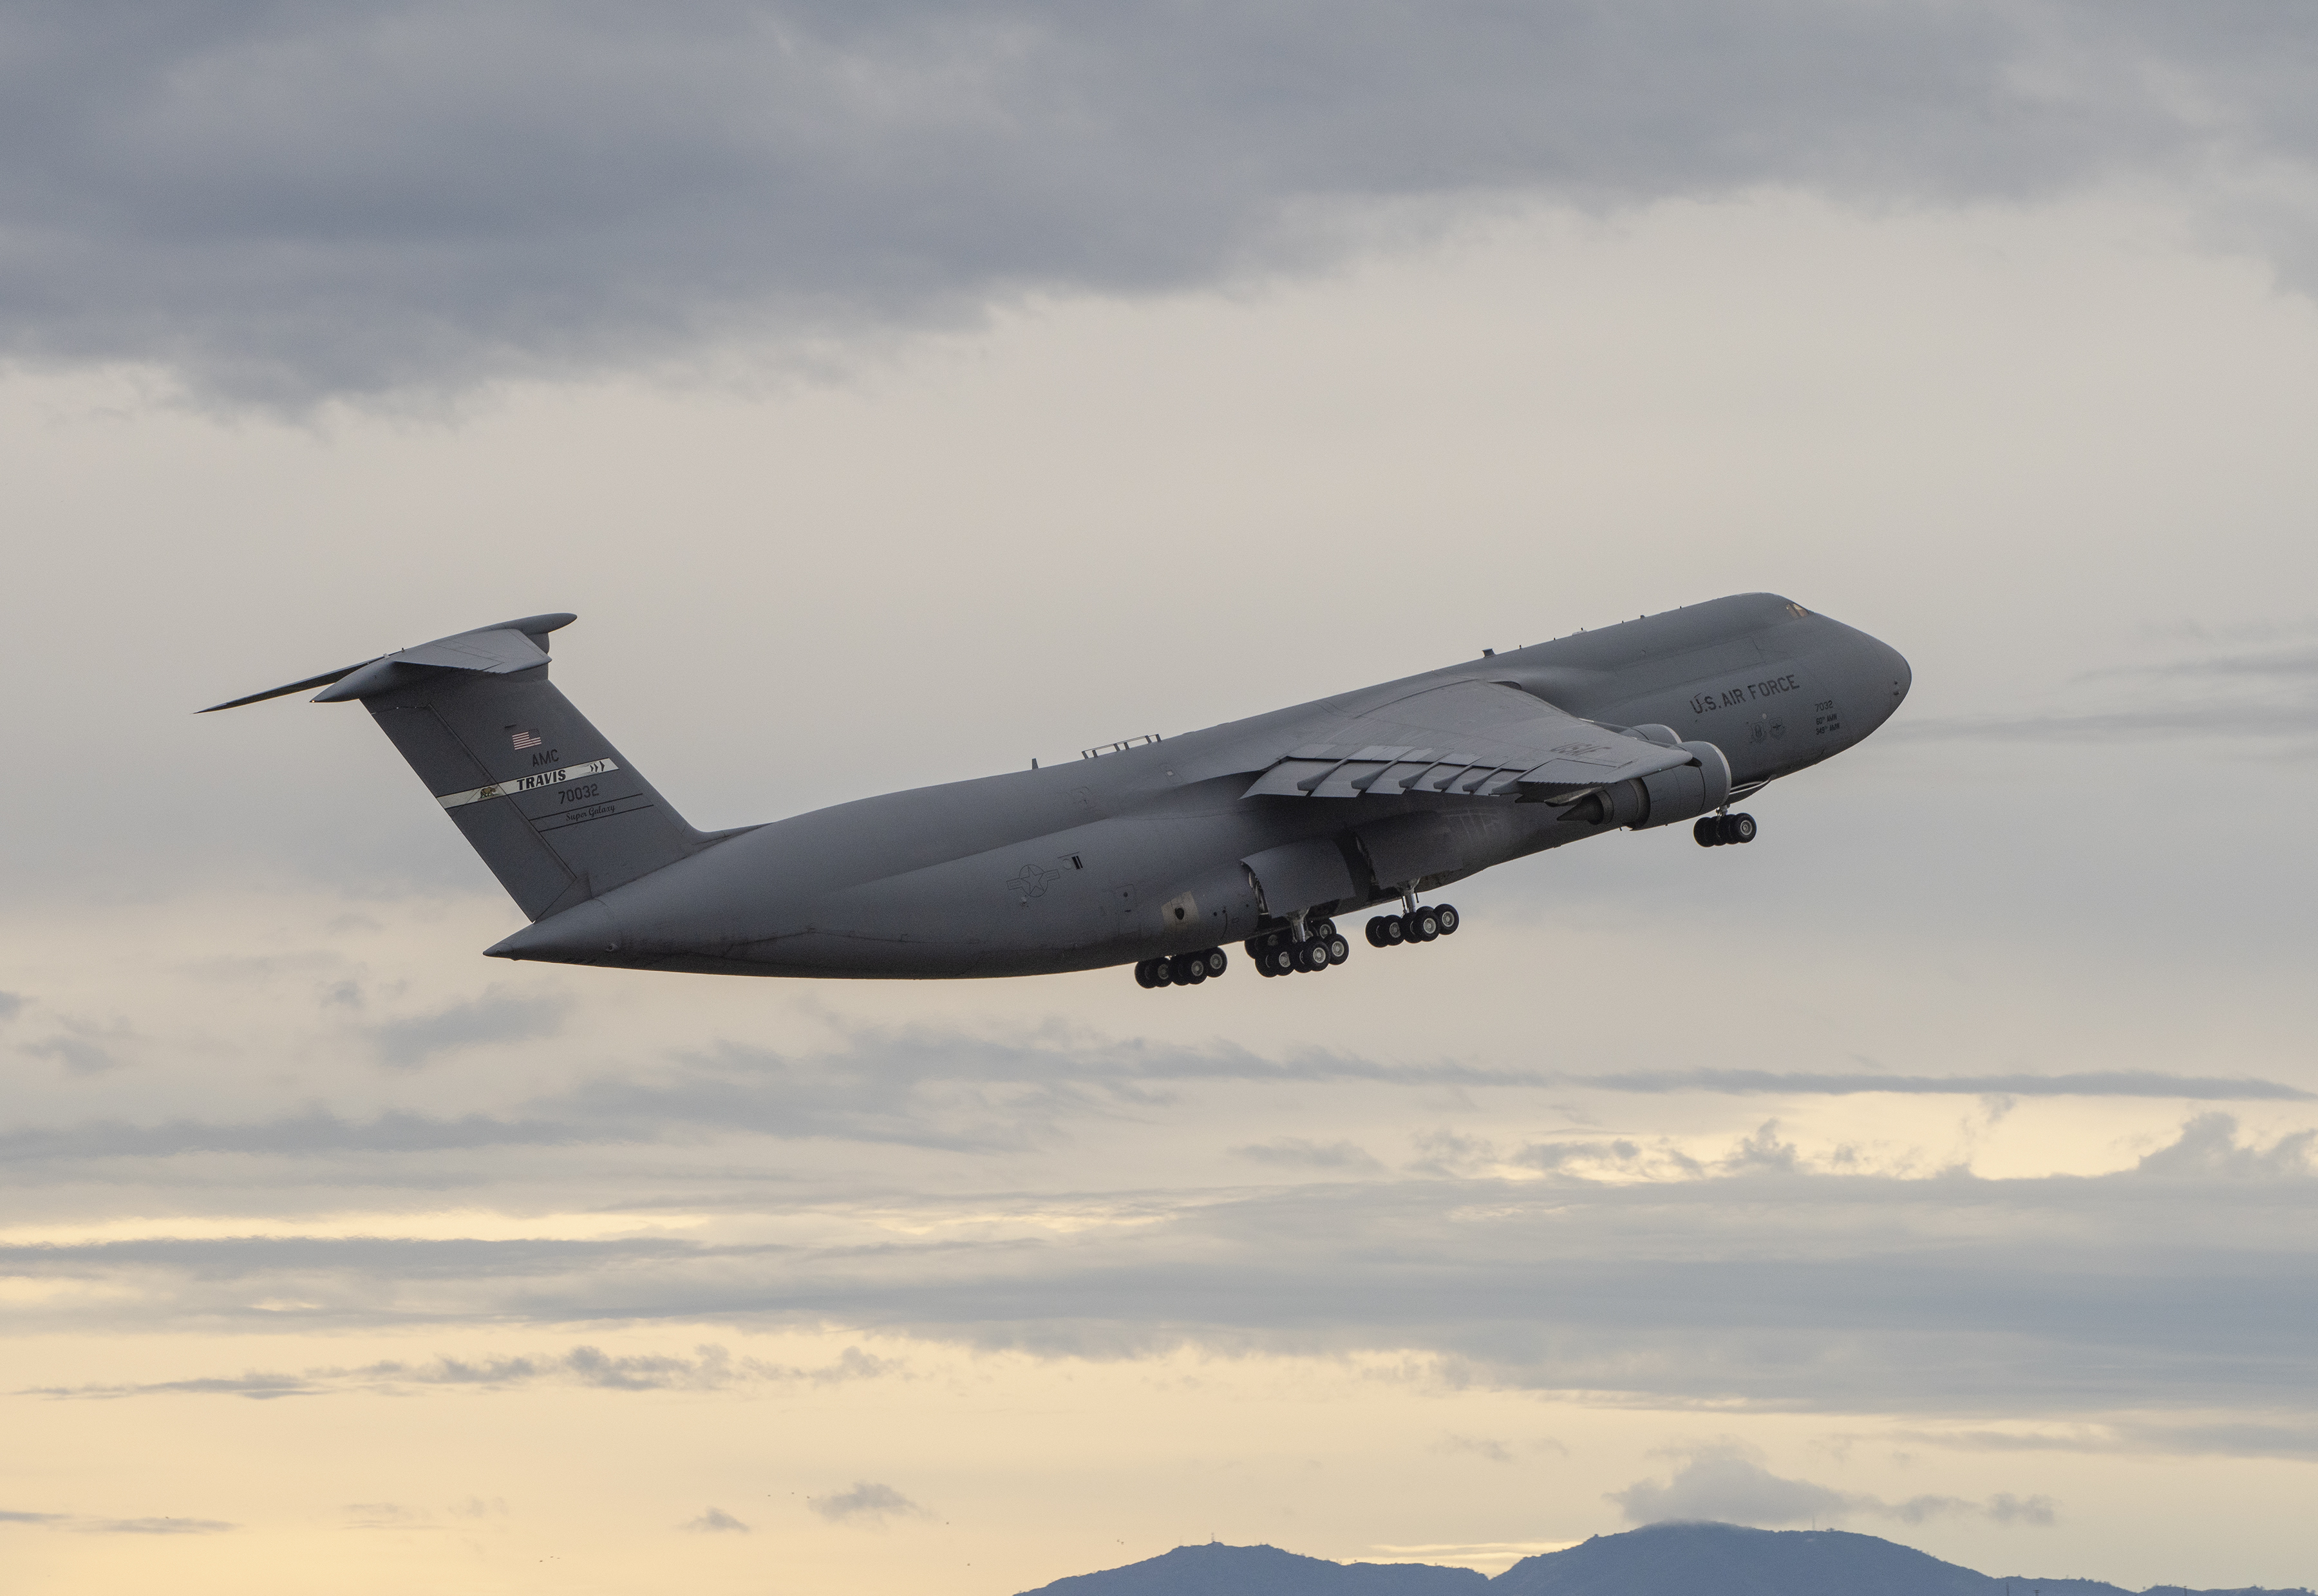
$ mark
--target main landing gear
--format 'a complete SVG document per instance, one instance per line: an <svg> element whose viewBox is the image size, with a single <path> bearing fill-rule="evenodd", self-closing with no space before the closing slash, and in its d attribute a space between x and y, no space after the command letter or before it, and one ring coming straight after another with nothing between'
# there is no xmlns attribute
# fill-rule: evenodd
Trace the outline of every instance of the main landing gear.
<svg viewBox="0 0 2318 1596"><path fill-rule="evenodd" d="M1757 834L1757 825L1753 816L1744 813L1725 813L1704 817L1697 820L1694 828L1694 836L1699 846L1707 847L1751 843Z"/></svg>
<svg viewBox="0 0 2318 1596"><path fill-rule="evenodd" d="M1138 985L1146 989L1195 985L1213 977L1220 977L1229 965L1226 954L1218 947L1192 953L1144 960L1136 964L1134 973Z"/></svg>
<svg viewBox="0 0 2318 1596"><path fill-rule="evenodd" d="M1260 973L1271 977L1303 973L1319 973L1346 962L1351 955L1349 942L1337 932L1333 921L1323 918L1307 921L1306 938L1298 943L1285 930L1274 930L1249 939L1244 946Z"/></svg>
<svg viewBox="0 0 2318 1596"><path fill-rule="evenodd" d="M1275 929L1248 939L1243 946L1259 973L1267 977L1324 972L1349 961L1351 946L1331 919L1316 917L1306 923L1304 937L1298 941L1288 928ZM1402 915L1372 917L1365 932L1371 946L1387 947L1407 942L1427 942L1455 932L1460 922L1459 912L1451 905L1412 908ZM1144 960L1134 966L1137 983L1146 989L1194 984L1225 973L1228 956L1218 947L1199 952Z"/></svg>
<svg viewBox="0 0 2318 1596"><path fill-rule="evenodd" d="M1365 932L1371 946L1382 948L1410 943L1430 942L1440 937L1454 934L1461 921L1458 911L1452 905L1415 907L1402 914L1373 917L1369 922Z"/></svg>

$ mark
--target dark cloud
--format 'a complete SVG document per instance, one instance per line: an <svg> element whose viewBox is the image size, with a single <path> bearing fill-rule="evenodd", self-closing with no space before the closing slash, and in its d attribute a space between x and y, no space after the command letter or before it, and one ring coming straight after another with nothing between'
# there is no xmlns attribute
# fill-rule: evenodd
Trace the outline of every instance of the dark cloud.
<svg viewBox="0 0 2318 1596"><path fill-rule="evenodd" d="M2206 6L1644 0L1637 4L1070 7L1031 0L924 5L454 6L434 0L353 9L211 4L146 11L18 10L0 31L0 128L13 156L0 181L0 353L21 358L161 363L207 391L271 403L671 360L739 331L811 344L869 328L945 322L1033 291L1152 292L1328 260L1378 236L1379 210L1433 225L1473 202L1531 198L1595 209L1786 185L1871 204L2031 199L2127 175L2197 187L2232 241L2268 247L2290 273L2310 268L2310 226L2288 195L2312 163L2312 25L2299 12L2234 2Z"/></svg>
<svg viewBox="0 0 2318 1596"><path fill-rule="evenodd" d="M930 1511L887 1484L858 1481L849 1490L835 1495L811 1499L810 1504L815 1513L834 1522L860 1522L881 1525L892 1518L930 1517Z"/></svg>
<svg viewBox="0 0 2318 1596"><path fill-rule="evenodd" d="M567 996L517 996L495 989L476 999L455 1002L432 1012L380 1024L371 1029L381 1060L391 1065L407 1068L421 1064L438 1054L481 1045L523 1041L557 1034L572 1004Z"/></svg>
<svg viewBox="0 0 2318 1596"><path fill-rule="evenodd" d="M1895 1502L1773 1475L1746 1448L1726 1443L1699 1448L1665 1482L1643 1480L1608 1495L1631 1523L1717 1520L1768 1528L1815 1520L1826 1526L1841 1518L1873 1517L1914 1523L1956 1515L1984 1517L1999 1523L2049 1526L2055 1521L2054 1505L2047 1496L2020 1498L2006 1492L1978 1502L1961 1498L1927 1494Z"/></svg>

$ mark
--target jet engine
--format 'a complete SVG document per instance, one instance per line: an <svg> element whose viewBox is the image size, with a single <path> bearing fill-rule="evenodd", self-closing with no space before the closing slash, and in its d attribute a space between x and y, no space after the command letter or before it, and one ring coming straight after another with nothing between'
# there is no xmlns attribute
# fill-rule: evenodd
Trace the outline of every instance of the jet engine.
<svg viewBox="0 0 2318 1596"><path fill-rule="evenodd" d="M1692 764L1637 779L1615 783L1587 794L1564 809L1565 817L1593 827L1621 826L1636 829L1649 829L1692 819L1722 807L1728 801L1732 782L1729 761L1719 748L1709 741L1672 742L1694 757Z"/></svg>

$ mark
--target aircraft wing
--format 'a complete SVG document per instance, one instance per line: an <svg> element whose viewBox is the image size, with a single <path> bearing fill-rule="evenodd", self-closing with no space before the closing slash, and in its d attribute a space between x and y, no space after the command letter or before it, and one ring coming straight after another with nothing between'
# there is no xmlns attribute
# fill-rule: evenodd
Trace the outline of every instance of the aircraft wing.
<svg viewBox="0 0 2318 1596"><path fill-rule="evenodd" d="M1334 729L1330 741L1295 747L1265 769L1243 795L1337 798L1420 793L1516 796L1550 802L1567 800L1610 783L1652 775L1694 762L1693 753L1579 719L1527 693L1497 683L1468 679L1435 686L1367 712Z"/></svg>

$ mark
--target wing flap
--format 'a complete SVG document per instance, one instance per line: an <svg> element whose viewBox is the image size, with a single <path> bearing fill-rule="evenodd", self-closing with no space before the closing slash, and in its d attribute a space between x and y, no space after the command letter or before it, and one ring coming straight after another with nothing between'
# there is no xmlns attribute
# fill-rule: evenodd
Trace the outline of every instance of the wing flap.
<svg viewBox="0 0 2318 1596"><path fill-rule="evenodd" d="M1580 719L1542 700L1503 684L1467 679L1427 688L1362 714L1337 729L1334 740L1305 744L1285 753L1257 776L1242 796L1340 798L1423 793L1491 797L1530 796L1552 800L1692 764L1691 753Z"/></svg>

